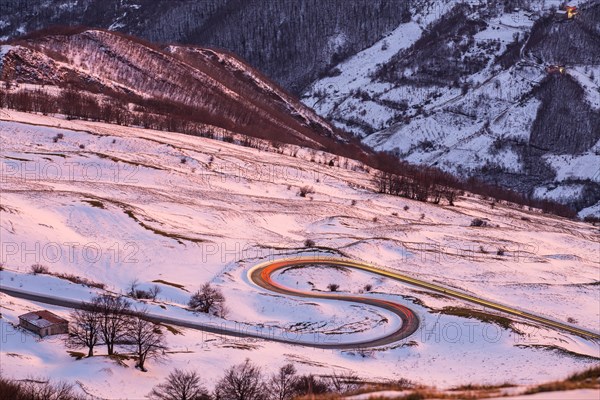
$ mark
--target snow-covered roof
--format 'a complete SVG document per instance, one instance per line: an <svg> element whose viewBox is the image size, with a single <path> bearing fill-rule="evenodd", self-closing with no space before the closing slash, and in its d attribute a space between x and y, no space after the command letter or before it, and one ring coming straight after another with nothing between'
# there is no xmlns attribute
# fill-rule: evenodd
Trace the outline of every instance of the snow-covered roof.
<svg viewBox="0 0 600 400"><path fill-rule="evenodd" d="M59 324L68 323L68 321L47 310L38 311L32 312L19 316L19 320L20 319L24 320L33 325L40 328L45 328L54 325Z"/></svg>

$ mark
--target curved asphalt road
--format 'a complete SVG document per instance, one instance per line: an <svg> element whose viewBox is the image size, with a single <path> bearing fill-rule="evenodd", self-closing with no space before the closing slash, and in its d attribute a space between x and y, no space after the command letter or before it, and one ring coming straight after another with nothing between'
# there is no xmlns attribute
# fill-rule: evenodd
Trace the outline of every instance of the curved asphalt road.
<svg viewBox="0 0 600 400"><path fill-rule="evenodd" d="M149 315L149 319L158 323L164 323L203 331L214 334L247 339L259 339L316 348L333 349L353 349L379 346L393 343L411 335L419 328L419 320L411 310L399 304L384 300L366 297L296 291L278 284L272 281L271 276L274 272L288 267L315 264L341 266L365 271L440 293L510 314L556 329L562 330L586 338L600 340L600 334L582 329L472 296L458 291L410 277L394 271L351 260L330 257L316 256L314 257L299 257L272 261L260 264L249 270L248 275L249 280L260 288L286 295L309 298L333 299L343 301L364 304L385 309L394 313L402 319L402 327L380 338L352 343L343 343L320 340L302 340L285 331L272 331L264 332L257 327L255 332L252 327L230 328L222 325L196 322L154 314ZM0 291L12 296L37 302L69 308L78 309L86 306L84 302L0 286Z"/></svg>
<svg viewBox="0 0 600 400"><path fill-rule="evenodd" d="M270 262L259 265L250 270L249 275L252 281L266 289L292 295L299 295L295 291L284 288L271 282L269 277L274 271L288 267L313 264L341 266L361 270L434 291L446 295L519 317L552 328L568 332L585 338L599 340L600 334L527 312L508 306L476 297L463 292L414 278L400 273L396 271L375 266L363 262L331 257L317 256L315 257L298 257ZM309 297L320 297L309 293Z"/></svg>
<svg viewBox="0 0 600 400"><path fill-rule="evenodd" d="M285 260L281 260L258 265L247 272L251 282L260 287L269 291L279 293L283 295L316 299L338 300L347 302L358 303L385 309L397 315L402 321L402 325L394 331L389 333L382 337L358 342L348 343L339 343L323 346L330 348L342 349L374 347L392 344L398 341L406 338L415 333L419 326L419 319L412 310L400 304L389 301L367 297L309 292L291 289L274 282L271 278L271 274L276 271L293 266L311 264L316 263L312 259L309 261ZM324 263L327 265L340 265L333 261Z"/></svg>
<svg viewBox="0 0 600 400"><path fill-rule="evenodd" d="M419 320L412 310L400 304L385 300L367 297L323 293L307 292L291 289L277 283L271 279L271 275L276 271L293 266L321 263L328 265L341 265L340 263L332 259L326 262L321 261L316 261L312 259L302 259L282 260L261 264L253 268L248 272L248 276L251 282L264 289L285 295L305 298L330 299L348 302L363 304L385 309L397 315L402 320L402 325L396 330L387 334L383 337L352 343L343 343L329 344L322 347L342 349L383 346L391 344L410 336L419 328Z"/></svg>

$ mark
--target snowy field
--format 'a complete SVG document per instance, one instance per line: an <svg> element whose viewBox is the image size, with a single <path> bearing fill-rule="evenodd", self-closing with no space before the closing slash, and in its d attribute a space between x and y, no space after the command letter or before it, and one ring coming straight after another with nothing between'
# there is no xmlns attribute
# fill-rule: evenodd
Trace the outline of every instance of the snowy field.
<svg viewBox="0 0 600 400"><path fill-rule="evenodd" d="M0 272L0 285L76 299L87 299L99 291L50 276L29 274L31 264L42 263L53 272L68 273L106 284L106 290L124 294L135 278L143 288L157 283L162 289L157 301L145 304L151 312L248 331L270 331L302 341L350 342L382 335L401 323L384 311L361 305L288 297L265 292L248 282L247 270L264 260L310 253L304 242L312 239L321 251L362 260L594 331L599 331L600 234L597 227L500 204L492 208L488 202L472 196L462 196L454 207L434 205L373 193L373 174L328 154L300 149L297 156L261 151L203 138L0 110L1 168L0 245L4 271ZM178 327L181 334L168 333L169 357L160 363L150 362L146 374L135 369L131 360L122 365L104 356L105 349L98 346L95 358L78 360L70 356L60 337L40 339L14 327L20 314L44 307L66 317L69 310L1 295L0 374L11 378L44 377L69 380L87 393L104 398L142 398L174 368L197 369L211 388L227 367L249 358L270 374L286 362L294 362L301 373L328 374L350 370L369 380L406 380L446 388L469 383L531 385L557 379L600 362L599 343L513 319L509 325L469 318L469 311L494 312L362 272L318 266L283 270L273 278L294 289L326 291L328 283L339 283L341 292L380 297L406 305L418 314L422 325L417 333L396 345L364 351L321 350L254 339L231 338ZM225 319L188 313L185 308L189 295L209 281L223 290L229 311ZM474 217L488 221L486 227L470 227ZM297 195L303 186L315 188L305 198Z"/></svg>

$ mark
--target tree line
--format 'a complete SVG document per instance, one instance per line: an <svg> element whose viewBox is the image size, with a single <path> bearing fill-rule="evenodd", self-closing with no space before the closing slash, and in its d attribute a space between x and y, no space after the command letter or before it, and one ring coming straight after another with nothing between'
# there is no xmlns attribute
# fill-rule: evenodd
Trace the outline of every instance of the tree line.
<svg viewBox="0 0 600 400"><path fill-rule="evenodd" d="M261 369L247 358L244 362L227 368L212 390L208 389L198 371L174 369L163 382L153 387L145 397L152 400L289 400L316 395L341 395L354 392L366 384L358 376L351 372L335 373L324 376L318 376L311 374L299 374L293 363L284 364L275 373L265 374ZM88 397L79 395L71 384L64 382L55 382L36 380L15 381L0 377L0 398L15 400L83 400ZM401 379L395 386L411 387L410 382Z"/></svg>
<svg viewBox="0 0 600 400"><path fill-rule="evenodd" d="M335 373L327 376L303 375L298 373L294 364L290 363L283 365L273 374L266 374L248 359L242 363L231 366L217 382L211 393L204 384L200 375L195 371L187 371L176 369L170 373L164 382L154 387L147 397L154 400L290 400L307 396L327 394L341 395L353 392L360 388L364 384L358 376L351 372Z"/></svg>
<svg viewBox="0 0 600 400"><path fill-rule="evenodd" d="M456 198L465 192L469 192L480 195L487 199L498 201L503 201L541 210L545 213L550 213L569 218L575 218L577 214L576 210L568 206L554 201L534 198L530 193L521 193L495 185L489 184L474 177L462 179L436 168L424 166L416 166L400 160L393 153L379 152L374 160L374 168L378 170L373 180L376 190L381 193L396 195L425 202L430 201L437 204L444 199L452 206Z"/></svg>
<svg viewBox="0 0 600 400"><path fill-rule="evenodd" d="M379 193L390 194L424 202L431 202L438 205L442 199L444 199L453 207L455 198L462 192L449 186L443 185L432 176L426 172L421 172L414 176L397 175L387 172L379 172L375 174L374 182L377 186Z"/></svg>
<svg viewBox="0 0 600 400"><path fill-rule="evenodd" d="M132 309L130 302L121 297L104 294L93 298L90 304L86 304L82 309L74 311L71 315L71 322L66 340L67 346L74 348L85 347L88 352L87 356L92 357L96 346L101 344L105 345L109 356L115 355L115 345L125 345L136 358L136 368L146 372L145 364L147 360L160 358L164 355L167 348L164 334L159 324L151 321L146 311Z"/></svg>
<svg viewBox="0 0 600 400"><path fill-rule="evenodd" d="M93 357L96 346L105 345L109 356L115 355L115 346L124 345L136 358L136 368L146 372L146 360L163 358L167 349L166 341L160 324L154 322L145 310L135 310L129 301L122 297L103 294L95 297L80 309L72 312L69 332L66 338L66 345L71 348L87 348L87 357ZM189 309L194 312L209 313L223 318L226 314L225 297L219 289L207 283L191 296L188 305ZM135 282L131 286L129 294L136 299L139 291ZM159 293L154 288L147 292Z"/></svg>

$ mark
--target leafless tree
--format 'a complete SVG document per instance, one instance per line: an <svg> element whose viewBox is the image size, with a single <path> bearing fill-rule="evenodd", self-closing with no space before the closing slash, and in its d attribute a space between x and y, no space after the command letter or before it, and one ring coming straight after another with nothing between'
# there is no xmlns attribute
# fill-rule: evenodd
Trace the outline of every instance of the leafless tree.
<svg viewBox="0 0 600 400"><path fill-rule="evenodd" d="M128 317L130 313L130 303L121 297L116 297L105 294L95 297L92 301L91 310L99 315L100 323L100 336L103 342L107 347L108 356L114 354L114 346L116 342L120 341L125 337L128 327Z"/></svg>
<svg viewBox="0 0 600 400"><path fill-rule="evenodd" d="M100 337L100 330L101 318L99 314L89 309L84 309L82 310L77 310L71 313L71 323L66 341L68 347L86 347L88 350L88 357L92 357L94 348L99 341Z"/></svg>
<svg viewBox="0 0 600 400"><path fill-rule="evenodd" d="M161 289L158 285L153 285L148 291L149 295L152 300L156 300L157 296L161 293L162 290Z"/></svg>
<svg viewBox="0 0 600 400"><path fill-rule="evenodd" d="M452 188L446 188L445 193L444 191L444 196L447 200L450 206L454 206L454 202L456 198L460 195L460 191Z"/></svg>
<svg viewBox="0 0 600 400"><path fill-rule="evenodd" d="M132 351L137 357L136 367L146 373L145 362L150 359L159 359L163 357L166 349L166 341L163 333L158 325L148 320L147 313L144 311L135 312L128 320L126 338Z"/></svg>
<svg viewBox="0 0 600 400"><path fill-rule="evenodd" d="M272 375L268 383L269 396L270 400L291 400L299 394L297 389L298 377L296 373L296 369L293 364L289 363L281 367L278 372Z"/></svg>
<svg viewBox="0 0 600 400"><path fill-rule="evenodd" d="M214 287L209 283L205 283L199 291L192 295L188 304L191 309L197 312L210 313L222 317L226 315L225 298L220 289Z"/></svg>
<svg viewBox="0 0 600 400"><path fill-rule="evenodd" d="M207 390L203 384L198 374L194 371L185 371L177 369L170 373L165 382L155 386L148 397L153 400L209 400L210 396Z"/></svg>
<svg viewBox="0 0 600 400"><path fill-rule="evenodd" d="M139 280L136 278L137 279L133 279L129 284L129 288L127 292L128 295L132 297L135 297L135 294L138 289L139 284Z"/></svg>
<svg viewBox="0 0 600 400"><path fill-rule="evenodd" d="M267 400L268 396L264 386L265 386L260 368L252 364L248 358L244 363L233 366L226 371L225 375L217 384L215 390L215 396L217 400Z"/></svg>

